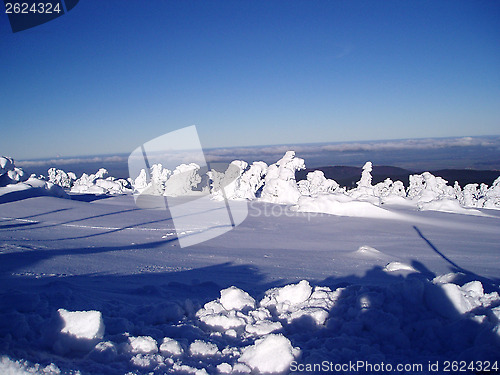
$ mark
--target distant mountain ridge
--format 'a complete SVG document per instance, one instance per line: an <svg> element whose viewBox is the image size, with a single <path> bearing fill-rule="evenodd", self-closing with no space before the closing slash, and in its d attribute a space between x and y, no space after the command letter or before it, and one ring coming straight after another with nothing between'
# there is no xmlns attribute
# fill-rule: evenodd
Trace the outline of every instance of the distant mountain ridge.
<svg viewBox="0 0 500 375"><path fill-rule="evenodd" d="M500 177L500 171L488 170L452 169L439 169L441 170L428 171L434 175L441 177L448 181L452 186L456 180L463 187L470 183L484 183L490 186L496 178ZM322 170L326 178L333 179L342 186L351 187L355 187L361 176L362 168L349 166L323 166L325 167L309 168L296 172L296 181L306 179L307 173L317 170ZM389 178L394 181L401 180L407 188L410 175L420 174L425 171L413 171L402 168L390 166L373 166L372 177L372 183L375 184Z"/></svg>

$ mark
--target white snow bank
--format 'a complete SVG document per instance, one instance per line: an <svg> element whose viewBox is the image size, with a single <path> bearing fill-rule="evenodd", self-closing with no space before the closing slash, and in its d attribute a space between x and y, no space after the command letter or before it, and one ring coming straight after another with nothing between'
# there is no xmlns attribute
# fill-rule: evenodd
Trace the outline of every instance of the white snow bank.
<svg viewBox="0 0 500 375"><path fill-rule="evenodd" d="M306 212L325 213L340 216L360 217L386 219L401 219L402 215L381 208L370 202L354 200L355 199L342 194L325 194L315 197L303 196L299 198L298 202L294 209L299 212Z"/></svg>
<svg viewBox="0 0 500 375"><path fill-rule="evenodd" d="M46 181L41 180L33 177L30 177L29 179L23 182L12 183L0 188L0 197L3 196L7 197L7 194L16 194L16 199L21 199L30 197L47 195L62 198L70 199L69 195L59 186Z"/></svg>
<svg viewBox="0 0 500 375"><path fill-rule="evenodd" d="M428 202L419 202L417 206L418 206L419 210L425 211L429 210L433 211L437 211L449 213L464 214L468 215L485 216L485 214L477 209L465 208L461 206L458 200L446 198L443 198Z"/></svg>

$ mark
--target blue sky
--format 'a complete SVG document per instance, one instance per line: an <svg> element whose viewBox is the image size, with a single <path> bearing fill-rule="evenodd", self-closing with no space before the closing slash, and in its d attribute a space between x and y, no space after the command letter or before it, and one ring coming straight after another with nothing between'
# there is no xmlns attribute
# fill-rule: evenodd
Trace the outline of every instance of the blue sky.
<svg viewBox="0 0 500 375"><path fill-rule="evenodd" d="M173 130L196 124L203 147L222 147L313 142L328 142L499 134L500 106L500 1L281 1L157 0L145 1L83 0L66 15L48 23L19 33L12 34L5 13L0 16L0 153L20 159L130 152L142 143Z"/></svg>

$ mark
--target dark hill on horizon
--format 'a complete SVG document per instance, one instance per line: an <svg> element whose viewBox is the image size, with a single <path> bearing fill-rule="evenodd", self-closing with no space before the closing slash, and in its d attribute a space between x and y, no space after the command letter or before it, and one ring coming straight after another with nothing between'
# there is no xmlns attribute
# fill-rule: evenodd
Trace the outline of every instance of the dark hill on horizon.
<svg viewBox="0 0 500 375"><path fill-rule="evenodd" d="M494 180L500 176L500 171L484 170L456 169L441 169L441 170L428 171L436 176L444 178L452 186L456 180L462 188L469 183L484 183L491 187ZM296 181L306 179L307 173L317 170L322 170L326 178L333 179L342 186L350 188L355 187L361 176L362 168L349 166L324 166L326 167L310 168L296 172ZM409 176L415 174L420 174L425 171L412 171L398 167L386 166L373 166L372 177L372 183L375 184L384 181L387 177L394 181L399 180L407 187L409 183Z"/></svg>

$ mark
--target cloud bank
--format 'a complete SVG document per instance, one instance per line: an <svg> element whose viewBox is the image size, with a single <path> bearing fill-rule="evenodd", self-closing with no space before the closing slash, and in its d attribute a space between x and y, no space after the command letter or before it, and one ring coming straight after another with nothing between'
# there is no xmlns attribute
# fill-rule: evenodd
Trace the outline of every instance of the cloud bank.
<svg viewBox="0 0 500 375"><path fill-rule="evenodd" d="M489 150L488 158L491 158L491 153L497 153L500 161L500 136L484 136L478 137L430 138L358 142L329 143L315 144L295 144L273 145L246 147L234 147L205 149L205 155L208 162L229 161L239 159L251 162L258 160L273 162L283 155L287 150L293 150L307 162L309 158L319 158L325 155L335 155L340 158L340 161L345 163L350 154L372 152L387 152L391 153L399 151L403 154L409 152L440 150L453 150L457 148L473 148L481 154L480 149ZM117 155L59 158L40 160L26 160L18 161L17 165L24 167L50 167L54 166L92 164L98 163L105 164L113 164L128 163L128 154Z"/></svg>

